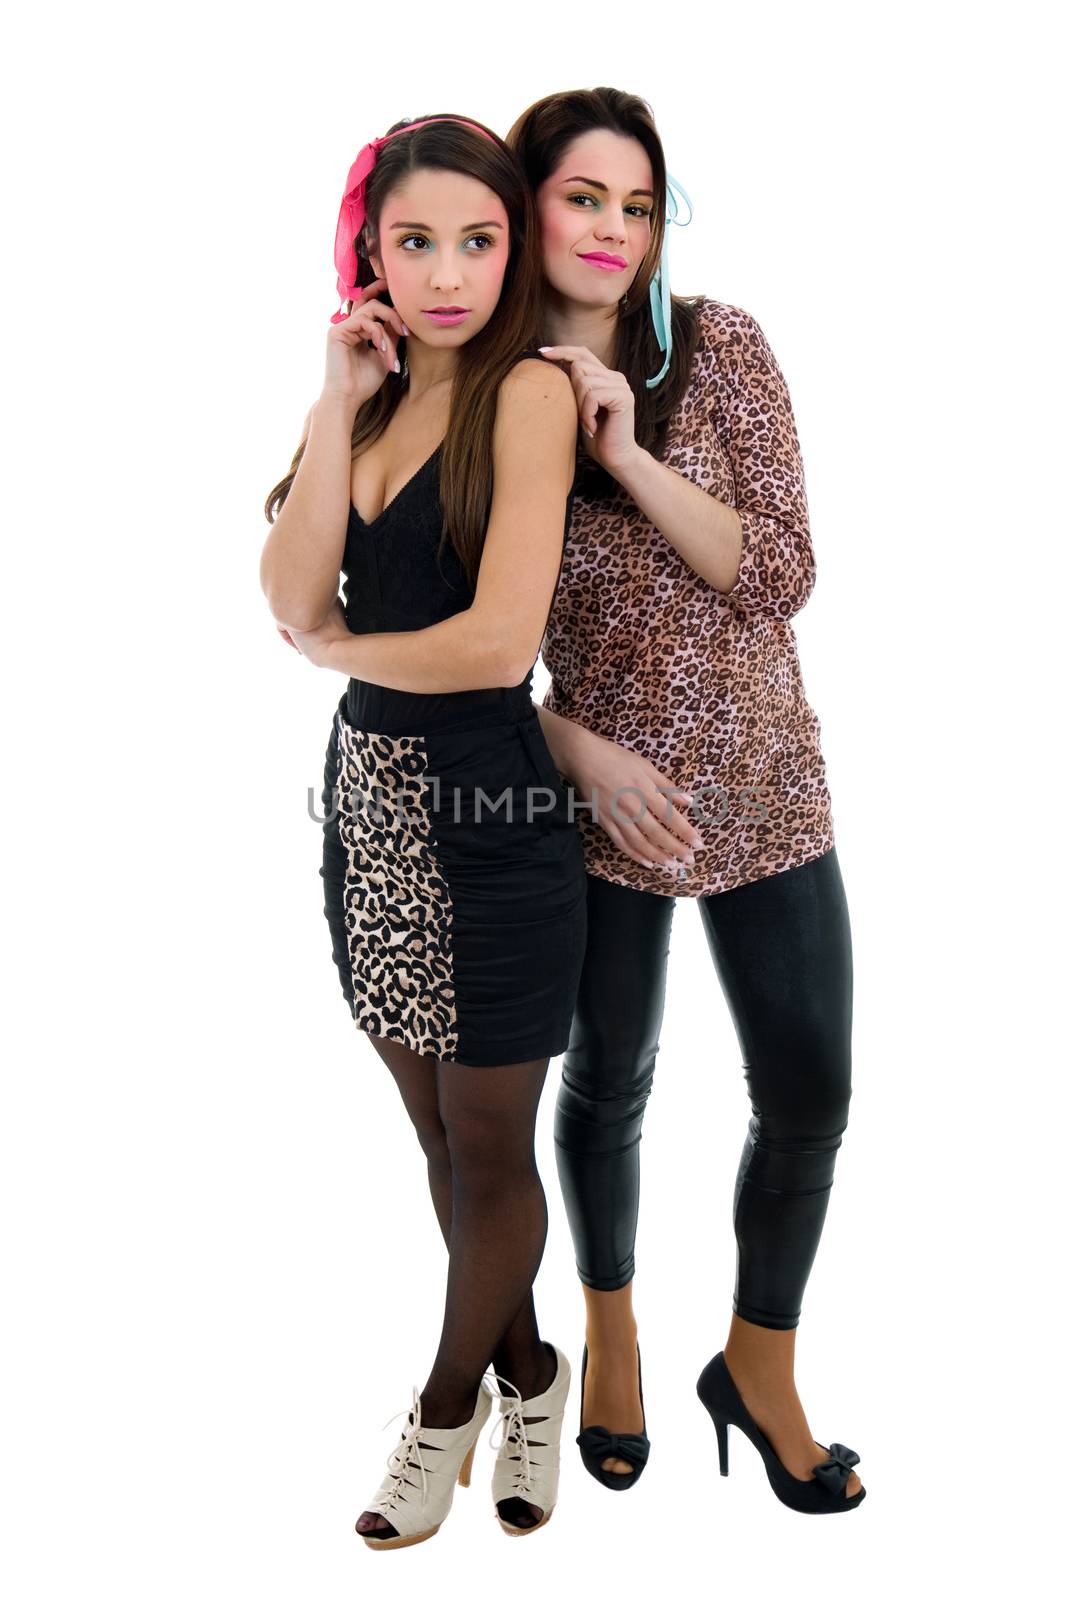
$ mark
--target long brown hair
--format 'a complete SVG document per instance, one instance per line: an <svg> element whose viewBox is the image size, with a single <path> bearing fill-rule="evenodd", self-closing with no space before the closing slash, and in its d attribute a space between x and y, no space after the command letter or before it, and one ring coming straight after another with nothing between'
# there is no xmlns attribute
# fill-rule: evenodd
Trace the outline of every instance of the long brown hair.
<svg viewBox="0 0 1067 1600"><path fill-rule="evenodd" d="M647 382L663 363L652 320L650 286L660 260L666 224L666 160L650 106L638 96L609 87L552 93L530 106L516 119L505 140L518 157L535 198L542 183L557 169L572 142L585 133L603 128L637 140L648 155L654 177L648 250L627 296L627 304L617 311L615 369L624 374L635 396L635 437L639 445L661 460L670 418L688 388L700 330L697 315L698 296L684 298L671 294L672 353L668 371L658 385L648 389ZM589 461L580 481L584 493L595 493L618 487L612 478Z"/></svg>
<svg viewBox="0 0 1067 1600"><path fill-rule="evenodd" d="M509 227L509 254L498 303L486 327L458 349L441 464L441 495L445 538L451 539L472 588L476 581L492 499L492 449L498 390L502 379L522 354L533 351L536 342L540 288L540 233L536 207L517 158L498 135L478 121L486 136L460 121L432 122L382 146L366 185L366 221L355 244L358 258L357 282L361 287L376 278L369 256L377 252L381 213L387 195L417 169L458 172L478 179L494 191L505 206ZM368 446L382 434L406 390L406 338L397 341L403 374L389 373L381 387L359 408L352 428L352 452ZM270 523L286 499L307 444L306 432L287 475L269 492L264 509ZM422 117L399 121L386 131L391 133ZM448 118L454 113L429 113Z"/></svg>

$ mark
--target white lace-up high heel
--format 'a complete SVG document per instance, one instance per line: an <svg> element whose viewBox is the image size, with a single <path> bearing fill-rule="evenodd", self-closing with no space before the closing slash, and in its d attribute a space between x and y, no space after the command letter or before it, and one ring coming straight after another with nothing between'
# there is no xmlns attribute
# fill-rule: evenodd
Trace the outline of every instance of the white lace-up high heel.
<svg viewBox="0 0 1067 1600"><path fill-rule="evenodd" d="M501 1413L490 1437L491 1449L498 1426L503 1429L492 1480L492 1497L497 1520L506 1534L516 1536L532 1533L547 1524L557 1500L560 1463L560 1439L571 1374L570 1366L563 1352L553 1344L557 1360L557 1374L545 1393L523 1400L514 1385L487 1373L482 1384L499 1399ZM544 1516L528 1527L517 1526L500 1517L498 1504L514 1497L541 1508ZM513 1393L506 1395L492 1385L505 1385ZM540 1422L527 1423L527 1418L543 1418Z"/></svg>
<svg viewBox="0 0 1067 1600"><path fill-rule="evenodd" d="M388 1458L386 1475L375 1497L366 1504L365 1511L379 1513L396 1531L395 1535L360 1534L366 1545L374 1550L396 1549L418 1543L434 1535L450 1512L456 1483L469 1487L475 1445L492 1409L492 1396L480 1385L474 1413L469 1421L454 1429L426 1427L421 1424L421 1399L417 1387L413 1387L413 1405L388 1420L386 1427L399 1416L407 1416L400 1442Z"/></svg>

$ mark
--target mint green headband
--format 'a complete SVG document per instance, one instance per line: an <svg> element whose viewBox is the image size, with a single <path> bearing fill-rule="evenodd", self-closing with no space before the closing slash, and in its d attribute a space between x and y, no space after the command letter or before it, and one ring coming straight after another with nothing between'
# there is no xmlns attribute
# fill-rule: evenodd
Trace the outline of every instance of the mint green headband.
<svg viewBox="0 0 1067 1600"><path fill-rule="evenodd" d="M666 205L667 212L660 263L650 285L650 299L653 323L659 347L664 353L663 365L656 376L646 380L646 387L655 387L669 371L672 345L671 302L668 268L668 226L677 220L678 208L675 191L682 197L689 209L689 217L678 226L688 226L693 214L692 202L681 184L668 173L667 178Z"/></svg>

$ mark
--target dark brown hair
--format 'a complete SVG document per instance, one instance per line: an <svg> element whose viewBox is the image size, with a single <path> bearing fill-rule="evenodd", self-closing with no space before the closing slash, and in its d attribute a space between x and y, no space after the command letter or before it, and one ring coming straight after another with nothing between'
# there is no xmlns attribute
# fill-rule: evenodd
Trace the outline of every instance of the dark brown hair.
<svg viewBox="0 0 1067 1600"><path fill-rule="evenodd" d="M660 260L666 224L666 162L650 106L638 96L608 87L552 93L530 106L519 116L505 139L520 161L535 199L541 185L558 168L572 142L585 133L603 128L637 140L648 154L654 176L648 251L627 295L627 304L618 310L614 369L623 373L635 396L635 437L638 444L661 460L669 419L689 387L693 359L699 339L696 296L684 298L671 294L672 349L669 370L657 386L648 389L646 381L660 369L663 357L656 338L651 312L650 285ZM580 478L585 494L618 487L612 478L590 462Z"/></svg>
<svg viewBox="0 0 1067 1600"><path fill-rule="evenodd" d="M366 185L366 221L355 244L358 260L357 283L362 286L376 278L369 256L377 252L381 213L387 195L413 172L423 169L458 172L482 181L497 194L505 207L509 226L509 254L498 303L486 327L458 349L448 424L441 460L441 491L445 536L452 541L472 588L476 581L492 499L492 450L498 391L501 381L520 356L535 349L540 292L540 234L536 207L518 161L502 139L479 122L474 129L463 122L434 121L383 145ZM389 373L381 387L360 407L351 433L353 456L382 434L407 388L404 337L397 341L403 374ZM271 523L287 496L307 444L306 432L287 475L269 492L264 510ZM391 133L422 117L400 121L386 131ZM449 118L452 113L429 113Z"/></svg>

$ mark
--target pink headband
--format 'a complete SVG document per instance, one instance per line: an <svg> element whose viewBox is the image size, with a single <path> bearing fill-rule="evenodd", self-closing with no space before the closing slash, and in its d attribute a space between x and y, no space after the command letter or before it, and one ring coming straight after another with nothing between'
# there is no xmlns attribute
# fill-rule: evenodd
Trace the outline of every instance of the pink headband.
<svg viewBox="0 0 1067 1600"><path fill-rule="evenodd" d="M337 288L342 300L359 301L363 290L356 284L357 262L355 242L365 221L365 189L367 180L376 163L378 152L385 143L401 134L436 121L457 121L486 133L479 125L461 118L435 117L408 124L392 133L372 140L360 150L348 173L338 218L335 241L334 260L338 271ZM331 323L343 322L348 314L343 308L332 314Z"/></svg>

